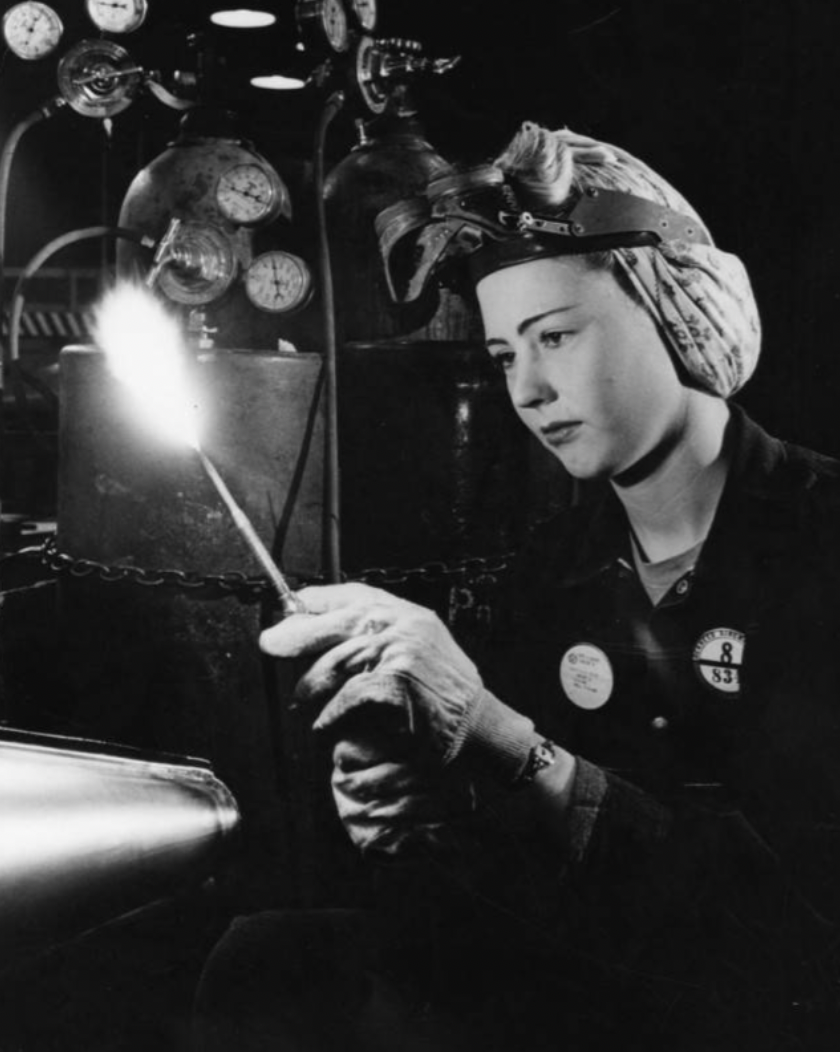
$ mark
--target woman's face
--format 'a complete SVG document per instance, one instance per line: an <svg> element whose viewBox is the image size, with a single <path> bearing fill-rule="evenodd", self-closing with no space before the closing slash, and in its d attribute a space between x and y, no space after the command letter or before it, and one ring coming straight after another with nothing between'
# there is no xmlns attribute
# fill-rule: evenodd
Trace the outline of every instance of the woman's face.
<svg viewBox="0 0 840 1052"><path fill-rule="evenodd" d="M609 272L589 269L572 257L533 260L497 271L480 280L477 289L488 350L504 373L512 403L525 424L574 476L579 478L616 477L649 455L677 441L685 418L687 389L681 384L669 354L649 314L629 298Z"/></svg>

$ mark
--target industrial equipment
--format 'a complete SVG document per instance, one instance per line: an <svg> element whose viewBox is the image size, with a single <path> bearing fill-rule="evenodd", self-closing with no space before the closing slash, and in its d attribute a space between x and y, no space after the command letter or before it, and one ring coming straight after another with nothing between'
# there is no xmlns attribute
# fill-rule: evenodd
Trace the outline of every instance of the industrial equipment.
<svg viewBox="0 0 840 1052"><path fill-rule="evenodd" d="M237 805L229 791L204 762L171 757L152 756L118 750L102 743L6 730L0 736L0 922L0 970L8 968L26 957L160 899L199 888L218 866L240 821Z"/></svg>

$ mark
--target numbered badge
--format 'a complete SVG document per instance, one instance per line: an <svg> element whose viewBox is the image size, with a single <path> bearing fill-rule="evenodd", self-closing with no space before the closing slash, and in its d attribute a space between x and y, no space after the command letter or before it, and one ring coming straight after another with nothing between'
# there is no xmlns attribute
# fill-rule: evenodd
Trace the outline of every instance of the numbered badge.
<svg viewBox="0 0 840 1052"><path fill-rule="evenodd" d="M589 643L581 643L570 648L563 656L560 666L560 680L564 691L569 700L582 709L595 710L606 704L612 694L614 686L614 675L612 666L608 656L599 648Z"/></svg>
<svg viewBox="0 0 840 1052"><path fill-rule="evenodd" d="M743 661L745 638L744 633L728 628L718 628L706 632L698 641L693 652L694 667L702 681L715 690L727 694L737 694L740 690L740 672Z"/></svg>

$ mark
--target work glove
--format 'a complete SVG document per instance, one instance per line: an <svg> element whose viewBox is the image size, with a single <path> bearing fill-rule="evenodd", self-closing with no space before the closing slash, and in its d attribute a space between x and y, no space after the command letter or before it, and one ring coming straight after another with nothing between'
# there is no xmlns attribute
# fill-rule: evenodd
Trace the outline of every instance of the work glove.
<svg viewBox="0 0 840 1052"><path fill-rule="evenodd" d="M525 765L530 750L539 739L531 721L497 699L485 688L477 668L459 646L434 612L384 591L359 583L303 588L298 594L309 613L292 615L262 633L259 644L266 653L283 658L310 658L313 662L299 680L295 693L299 702L322 708L313 727L342 738L341 722L363 711L374 727L384 718L413 739L412 764L422 760L444 768L463 755L503 781L513 781Z"/></svg>
<svg viewBox="0 0 840 1052"><path fill-rule="evenodd" d="M405 733L369 732L338 740L333 749L332 791L339 817L354 845L364 852L404 856L421 851L440 851L450 843L454 827L473 811L475 803L471 783L451 775L426 769L411 756L412 742Z"/></svg>

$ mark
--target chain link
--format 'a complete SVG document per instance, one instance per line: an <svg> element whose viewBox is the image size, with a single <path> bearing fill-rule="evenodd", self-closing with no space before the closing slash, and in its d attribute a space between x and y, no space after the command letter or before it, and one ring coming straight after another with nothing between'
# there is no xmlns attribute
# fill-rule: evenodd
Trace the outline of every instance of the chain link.
<svg viewBox="0 0 840 1052"><path fill-rule="evenodd" d="M393 567L373 567L362 570L357 574L353 574L351 578L378 587L392 587L418 580L425 583L452 582L487 576L493 577L507 570L513 555L512 551L494 556L486 557L470 557L451 563L435 561L411 568Z"/></svg>
<svg viewBox="0 0 840 1052"><path fill-rule="evenodd" d="M184 591L208 591L244 596L255 599L272 592L272 586L266 577L256 576L250 577L239 571L233 571L221 574L199 574L193 571L174 569L149 569L127 564L108 564L85 558L76 558L58 550L55 539L51 537L44 542L41 551L42 562L55 573L79 579L94 577L106 583L130 583L147 588L169 587Z"/></svg>
<svg viewBox="0 0 840 1052"><path fill-rule="evenodd" d="M96 577L106 583L131 583L148 588L167 587L185 591L219 591L232 595L244 595L256 600L273 591L273 586L265 576L248 576L238 571L204 575L191 571L175 569L147 569L128 564L108 564L85 558L76 558L58 550L54 537L49 537L40 548L41 561L55 573L78 578ZM453 562L434 561L415 567L370 567L348 575L344 579L362 582L376 587L393 588L416 581L427 584L444 583L454 584L477 579L493 579L508 568L513 552L507 552L488 557L471 557ZM324 577L310 577L304 583L309 584L325 583Z"/></svg>

